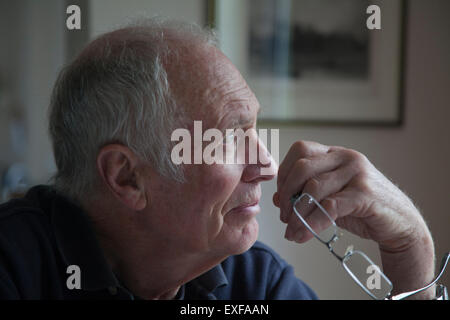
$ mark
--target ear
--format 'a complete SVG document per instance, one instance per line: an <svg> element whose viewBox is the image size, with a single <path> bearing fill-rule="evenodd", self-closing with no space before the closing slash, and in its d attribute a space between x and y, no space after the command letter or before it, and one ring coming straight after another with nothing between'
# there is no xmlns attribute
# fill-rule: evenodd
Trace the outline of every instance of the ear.
<svg viewBox="0 0 450 320"><path fill-rule="evenodd" d="M142 168L142 163L138 157L128 148L119 144L110 144L101 148L97 156L97 169L103 181L108 187L111 192L125 205L131 209L137 211L144 209L147 205L147 198L145 192L145 186Z"/></svg>

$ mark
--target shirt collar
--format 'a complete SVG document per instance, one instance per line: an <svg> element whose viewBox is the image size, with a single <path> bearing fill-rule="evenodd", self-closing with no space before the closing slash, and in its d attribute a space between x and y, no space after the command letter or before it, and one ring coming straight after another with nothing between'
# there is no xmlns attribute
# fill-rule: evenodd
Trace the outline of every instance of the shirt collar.
<svg viewBox="0 0 450 320"><path fill-rule="evenodd" d="M215 300L217 299L213 292L219 287L228 285L228 280L221 265L219 264L211 269L205 273L194 279L189 282L181 287L175 299L181 300L185 299L206 300Z"/></svg>
<svg viewBox="0 0 450 320"><path fill-rule="evenodd" d="M201 286L209 293L213 292L213 291L219 287L226 285L228 285L228 281L223 269L221 265L219 264L210 270L193 280L193 281L197 282L197 284Z"/></svg>
<svg viewBox="0 0 450 320"><path fill-rule="evenodd" d="M78 206L62 196L55 193L51 206L51 221L55 236L58 248L67 266L72 265L76 265L80 268L81 274L81 290L97 290L115 287L119 287L119 283L108 264L99 245L92 225L86 213Z"/></svg>

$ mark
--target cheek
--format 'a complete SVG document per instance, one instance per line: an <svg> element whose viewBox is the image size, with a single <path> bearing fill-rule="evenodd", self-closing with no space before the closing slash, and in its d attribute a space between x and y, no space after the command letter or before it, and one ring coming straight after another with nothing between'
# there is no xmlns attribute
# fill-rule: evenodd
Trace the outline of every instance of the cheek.
<svg viewBox="0 0 450 320"><path fill-rule="evenodd" d="M218 166L211 166L207 175L207 179L204 184L201 192L202 196L200 198L202 203L202 207L208 212L207 214L210 224L208 229L210 237L212 237L219 232L223 223L223 216L227 207L227 203L239 183L242 172L238 167L229 165L222 166L216 165Z"/></svg>
<svg viewBox="0 0 450 320"><path fill-rule="evenodd" d="M183 233L187 235L186 241L192 249L200 251L209 249L210 244L221 232L224 225L223 214L228 200L239 183L242 171L237 165L214 165L208 166L199 166L189 174L188 181L184 187L183 197L183 204L178 205L183 208L180 212L181 214L179 221L175 221L182 229Z"/></svg>
<svg viewBox="0 0 450 320"><path fill-rule="evenodd" d="M240 180L243 170L236 165L233 165L218 171L211 176L211 184L207 190L212 190L207 192L205 202L211 201L210 203L214 206L210 211L209 222L207 227L208 241L208 248L217 254L221 255L238 254L248 250L251 245L257 240L258 230L258 221L253 217L236 215L227 213L233 207L237 204L235 200L239 197L236 192L240 184Z"/></svg>
<svg viewBox="0 0 450 320"><path fill-rule="evenodd" d="M215 202L222 202L226 201L235 189L239 182L242 175L242 170L236 165L215 165L210 167L206 174L205 173L206 178L203 185L204 191L208 193L210 198L215 199Z"/></svg>

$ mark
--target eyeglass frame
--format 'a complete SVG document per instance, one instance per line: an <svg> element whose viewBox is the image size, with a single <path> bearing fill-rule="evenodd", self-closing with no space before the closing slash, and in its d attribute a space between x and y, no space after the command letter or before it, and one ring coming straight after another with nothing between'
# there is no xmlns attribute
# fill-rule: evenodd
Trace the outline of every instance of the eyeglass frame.
<svg viewBox="0 0 450 320"><path fill-rule="evenodd" d="M423 288L399 294L392 296L392 292L393 286L390 280L380 269L364 252L357 250L347 250L342 258L333 249L332 243L335 243L339 238L337 232L338 227L334 221L323 207L314 197L307 193L298 193L291 197L291 202L293 206L293 211L306 228L312 233L315 238L325 245L326 245L329 250L342 264L344 268L354 281L372 298L376 300L402 300L410 296L425 290L434 285L443 274L448 262L450 259L450 252L446 253L443 257L439 274L433 281ZM358 254L365 258L371 265L376 267L379 274L388 283L389 287L388 294L382 298L379 299L367 289L345 263L353 254ZM309 197L310 201L312 200L318 207L329 219L334 229L334 234L329 241L323 241L316 233L301 215L297 212L296 203L301 200L305 196ZM446 287L438 285L435 292L440 292L439 296L444 299L448 299L448 295Z"/></svg>

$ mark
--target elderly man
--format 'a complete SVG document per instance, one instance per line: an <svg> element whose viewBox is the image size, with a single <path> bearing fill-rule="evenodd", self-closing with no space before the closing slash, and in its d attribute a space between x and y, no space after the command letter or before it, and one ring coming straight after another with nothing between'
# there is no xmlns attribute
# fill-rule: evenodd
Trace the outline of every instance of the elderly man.
<svg viewBox="0 0 450 320"><path fill-rule="evenodd" d="M429 230L414 204L360 153L340 147L331 147L312 142L299 141L293 144L278 170L268 153L262 152L256 163L232 164L193 164L175 165L171 160L171 133L177 128L186 128L192 132L195 119L201 121L204 129L215 128L221 131L231 128L250 129L255 127L259 106L257 100L238 71L216 47L209 33L191 25L150 20L145 23L126 27L103 35L89 44L73 62L61 72L55 86L50 109L50 129L57 169L54 186L38 186L31 189L25 197L2 205L0 211L0 297L12 299L82 299L95 298L118 299L315 299L315 293L294 275L292 268L268 247L256 241L258 232L257 214L262 182L277 177L278 189L272 200L279 209L281 221L287 224L286 239L302 243L313 237L293 213L291 197L301 192L310 194L320 202L340 226L362 237L372 239L379 244L384 272L393 281L394 293L420 288L432 280L434 273L434 246ZM434 298L433 289L417 294L417 298ZM310 225L321 223L311 216ZM254 134L260 149L265 148ZM78 271L79 281L71 277Z"/></svg>

